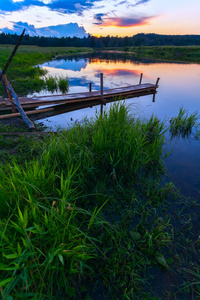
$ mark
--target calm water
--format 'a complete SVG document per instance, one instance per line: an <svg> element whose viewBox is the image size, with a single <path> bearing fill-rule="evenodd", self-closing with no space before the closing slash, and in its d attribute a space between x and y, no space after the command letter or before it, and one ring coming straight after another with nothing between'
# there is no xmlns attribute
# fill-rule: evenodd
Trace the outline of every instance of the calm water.
<svg viewBox="0 0 200 300"><path fill-rule="evenodd" d="M87 57L54 60L41 65L41 67L47 69L50 75L64 76L68 76L70 86L69 93L88 91L89 82L92 82L93 90L99 90L100 72L104 72L104 89L112 88L129 85L138 84L140 75L143 72L143 83L149 82L152 83L156 82L157 77L160 77L158 92L156 96L156 102L152 103L152 95L136 98L126 100L127 105L131 105L131 111L138 114L141 117L148 117L154 114L161 120L169 124L169 120L178 113L180 107L182 106L190 112L200 111L200 65L194 64L190 64L138 62L123 58L117 57L111 59L107 57L96 57L92 58L85 58ZM169 135L166 138L166 148L172 151L170 157L166 159L166 165L173 182L178 186L185 195L195 196L200 199L200 141L191 141L181 139L170 141ZM84 117L91 118L100 107L93 107L56 116L42 120L45 125L54 129L57 127L65 128L70 126L76 121L81 121Z"/></svg>

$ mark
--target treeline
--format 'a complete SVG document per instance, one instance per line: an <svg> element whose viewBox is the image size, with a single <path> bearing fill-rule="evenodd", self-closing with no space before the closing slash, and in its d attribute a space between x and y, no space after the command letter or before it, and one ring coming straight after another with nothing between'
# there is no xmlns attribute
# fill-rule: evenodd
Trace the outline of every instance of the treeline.
<svg viewBox="0 0 200 300"><path fill-rule="evenodd" d="M187 46L200 45L200 35L160 35L151 33L153 34L138 34L131 37L114 37L110 36L102 37L97 37L89 35L90 36L82 38L72 37L74 38L68 37L57 38L55 37L45 37L33 36L25 35L23 39L21 44L26 45L36 45L42 47L90 47L94 48L115 47L121 47L144 46ZM0 33L0 44L16 44L18 40L19 36L16 34L12 34Z"/></svg>

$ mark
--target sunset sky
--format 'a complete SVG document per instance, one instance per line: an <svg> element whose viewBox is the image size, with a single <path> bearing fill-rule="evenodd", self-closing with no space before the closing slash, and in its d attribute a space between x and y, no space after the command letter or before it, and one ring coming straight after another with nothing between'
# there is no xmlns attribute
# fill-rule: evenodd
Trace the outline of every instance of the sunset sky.
<svg viewBox="0 0 200 300"><path fill-rule="evenodd" d="M0 28L7 28L11 29L20 22L25 22L34 28L48 27L54 25L54 26L62 24L76 23L80 26L84 27L86 32L93 35L102 36L110 35L117 36L132 36L138 33L178 34L200 34L200 0L0 0Z"/></svg>

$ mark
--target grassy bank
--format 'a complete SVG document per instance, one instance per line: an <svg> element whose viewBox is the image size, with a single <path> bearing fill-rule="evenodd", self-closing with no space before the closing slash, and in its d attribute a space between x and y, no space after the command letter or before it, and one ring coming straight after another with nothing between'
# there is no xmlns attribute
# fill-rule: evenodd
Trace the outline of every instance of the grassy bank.
<svg viewBox="0 0 200 300"><path fill-rule="evenodd" d="M38 64L40 64L52 59L60 55L70 55L93 52L93 50L88 48L57 47L50 47L46 48L34 46L26 46L20 45L17 52L12 61L11 64L6 73L8 79L13 86L17 94L21 96L35 91L39 91L46 88L50 90L55 90L58 86L63 84L62 80L63 78L57 80L58 84L55 87L56 81L52 82L51 77L49 81L48 75L46 78L40 77L48 74L43 70L38 67L34 67ZM9 45L0 45L0 54L1 70L4 67L14 47L15 46ZM0 85L0 93L3 94L3 89Z"/></svg>
<svg viewBox="0 0 200 300"><path fill-rule="evenodd" d="M117 50L117 51L126 53L134 55L136 59L140 59L144 58L149 59L167 61L181 62L194 63L200 63L200 46L141 46L139 47L134 47L114 48L110 48L110 51L114 51Z"/></svg>
<svg viewBox="0 0 200 300"><path fill-rule="evenodd" d="M1 150L7 147L7 156L1 160L0 191L0 292L3 299L149 299L155 299L155 293L161 282L155 282L156 288L153 288L152 280L153 274L175 274L178 267L182 274L182 286L173 290L173 294L185 295L185 286L189 294L199 292L195 284L187 286L187 272L181 269L189 267L190 251L194 240L187 242L187 252L180 250L188 237L185 231L192 224L185 221L183 230L178 220L174 227L167 205L173 205L173 199L180 201L179 195L171 182L165 180L165 172L163 152L165 127L163 123L154 117L141 121L129 115L128 110L124 105L114 105L109 112L104 112L104 116L98 116L92 121L55 134L25 138L17 149L17 144L12 146L13 151L9 153L9 146L3 136L0 141ZM176 210L182 221L186 204L182 202ZM171 290L163 289L159 296L167 300ZM195 249L200 244L195 240Z"/></svg>
<svg viewBox="0 0 200 300"><path fill-rule="evenodd" d="M157 60L173 61L182 62L191 62L200 63L200 47L198 46L190 46L184 47L178 46L180 47L172 46L155 46L153 47L148 46L144 47L134 47L130 49L129 50L134 53L139 57L146 58L151 58Z"/></svg>

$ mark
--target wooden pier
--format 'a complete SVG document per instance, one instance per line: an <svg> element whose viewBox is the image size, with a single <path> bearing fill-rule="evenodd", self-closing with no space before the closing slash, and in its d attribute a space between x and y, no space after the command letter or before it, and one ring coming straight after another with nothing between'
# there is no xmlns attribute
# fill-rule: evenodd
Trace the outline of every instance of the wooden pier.
<svg viewBox="0 0 200 300"><path fill-rule="evenodd" d="M2 72L0 68L0 80L2 82L7 98L0 97L0 120L10 118L21 116L31 130L35 128L34 123L28 117L28 115L37 115L43 118L43 113L53 115L58 114L96 105L101 105L101 113L103 113L103 105L109 102L129 98L139 97L146 95L153 94L153 103L155 100L156 89L158 88L159 77L155 84L148 83L142 84L142 80L143 74L140 75L139 84L130 86L104 90L103 87L103 73L100 73L100 91L92 91L92 82L89 83L89 92L78 93L35 97L30 98L26 97L18 97L9 81L8 81L5 73L9 66L20 44L26 29L24 29L4 68ZM11 113L5 113L5 111L11 111Z"/></svg>
<svg viewBox="0 0 200 300"><path fill-rule="evenodd" d="M101 113L103 110L103 105L106 105L106 103L129 98L139 97L147 95L153 94L153 103L155 99L156 90L158 86L159 78L157 80L155 84L149 83L141 84L142 78L142 73L140 77L139 84L135 85L111 89L103 90L103 75L104 74L100 73L100 91L92 91L92 85L93 84L89 83L89 92L75 93L57 95L30 97L32 98L24 97L18 97L16 107L20 112L13 111L13 106L14 104L11 98L4 98L0 97L0 120L15 117L22 116L22 113L26 115L38 115L33 119L40 119L44 117L44 113L50 116L76 110L83 108L90 107L97 105L101 105ZM5 113L5 111L11 111L11 113ZM16 96L13 90L13 96ZM19 110L19 105L22 109ZM24 119L26 123L26 121L24 115Z"/></svg>
<svg viewBox="0 0 200 300"><path fill-rule="evenodd" d="M109 101L113 101L119 99L133 98L156 93L157 84L146 83L145 84L141 84L130 86L104 90L102 98L101 91L95 91L79 93L63 94L59 95L41 96L37 96L29 98L27 97L20 97L18 98L22 107L25 108L33 108L45 106L49 105L68 104L76 103L79 104L86 101L92 101L96 102L97 99L101 103L105 104ZM8 98L4 98L0 97L0 111L5 110L12 110L12 104Z"/></svg>

